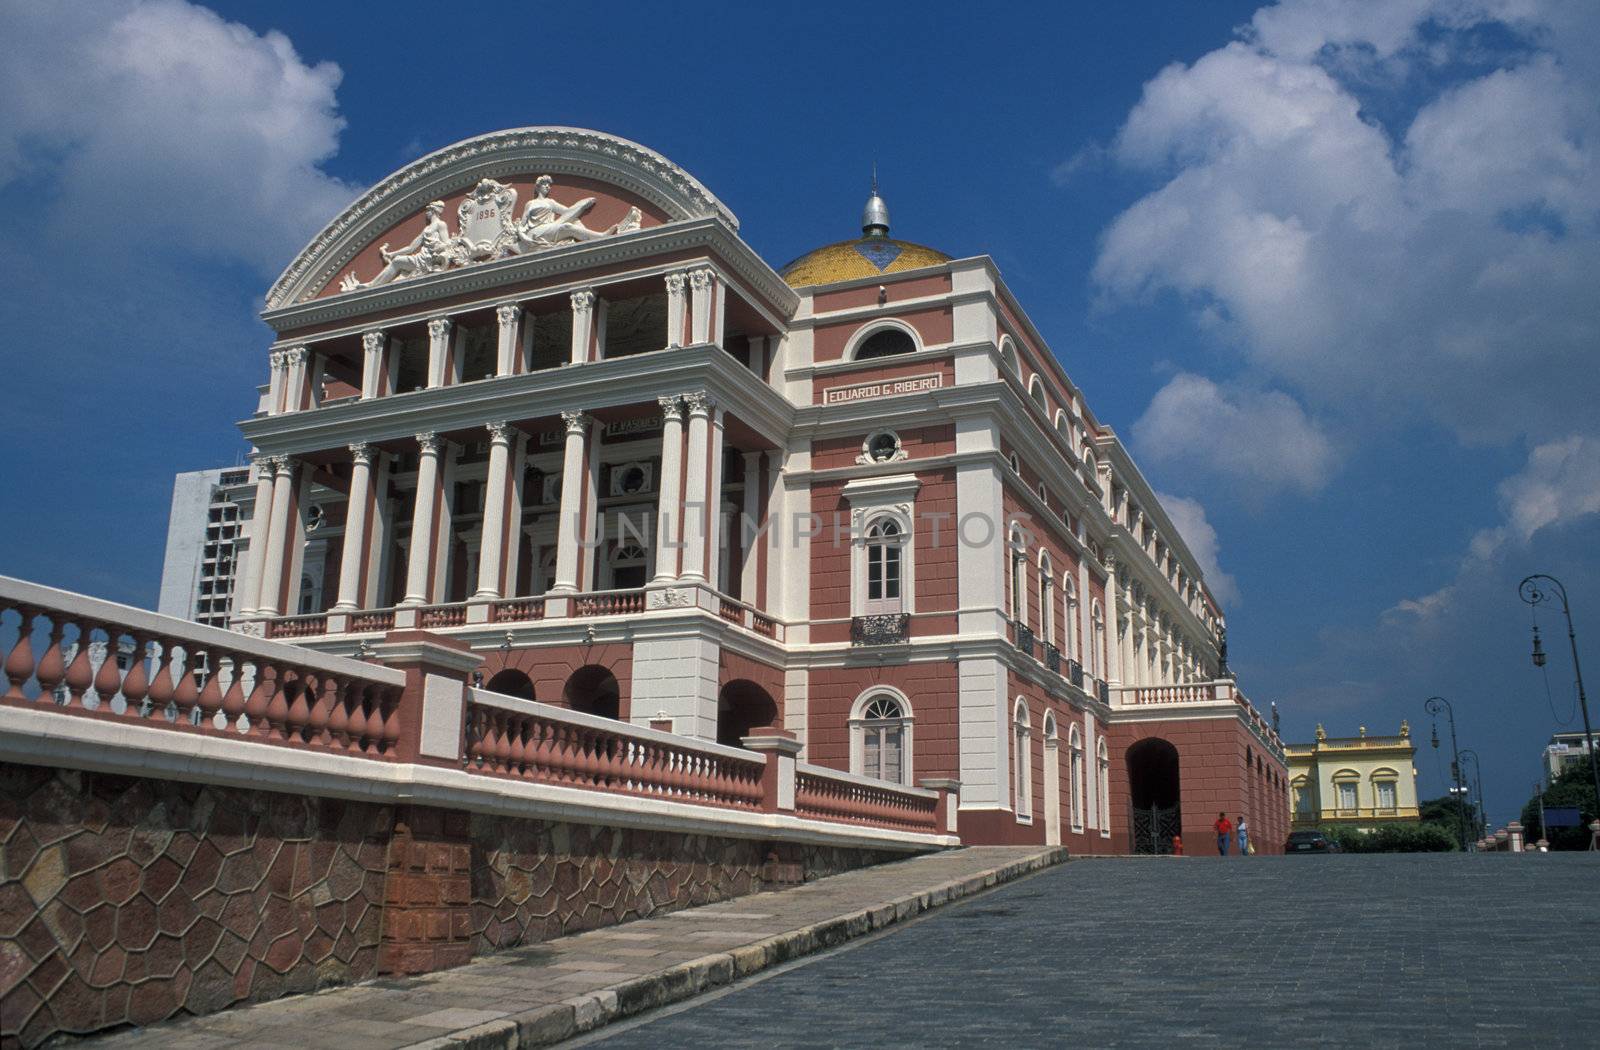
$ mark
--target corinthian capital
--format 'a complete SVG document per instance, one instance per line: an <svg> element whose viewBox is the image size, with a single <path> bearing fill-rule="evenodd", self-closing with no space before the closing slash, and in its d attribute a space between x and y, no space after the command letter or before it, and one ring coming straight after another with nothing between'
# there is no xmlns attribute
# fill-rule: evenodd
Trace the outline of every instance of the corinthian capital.
<svg viewBox="0 0 1600 1050"><path fill-rule="evenodd" d="M561 415L565 425L565 429L568 434L575 434L582 433L587 427L591 421L591 416L581 411L563 411Z"/></svg>
<svg viewBox="0 0 1600 1050"><path fill-rule="evenodd" d="M486 424L486 428L490 434L492 443L504 444L509 442L513 433L513 429L510 423L506 421L497 421Z"/></svg>
<svg viewBox="0 0 1600 1050"><path fill-rule="evenodd" d="M708 268L702 268L691 271L689 275L692 286L696 290L701 290L709 287L714 276L714 271Z"/></svg>
<svg viewBox="0 0 1600 1050"><path fill-rule="evenodd" d="M269 365L272 370L279 370L283 368L285 363L285 351L279 350L269 352Z"/></svg>
<svg viewBox="0 0 1600 1050"><path fill-rule="evenodd" d="M682 399L677 396L664 396L657 399L662 412L664 421L678 421L682 419L683 411Z"/></svg>
<svg viewBox="0 0 1600 1050"><path fill-rule="evenodd" d="M577 313L586 313L593 307L595 300L595 293L588 290L581 290L570 293L570 299L572 310Z"/></svg>
<svg viewBox="0 0 1600 1050"><path fill-rule="evenodd" d="M682 399L690 415L708 415L714 406L714 402L710 395L703 390L684 394Z"/></svg>
<svg viewBox="0 0 1600 1050"><path fill-rule="evenodd" d="M370 466L374 453L374 447L368 442L356 442L348 446L355 464L366 466Z"/></svg>
<svg viewBox="0 0 1600 1050"><path fill-rule="evenodd" d="M415 435L415 439L418 443L421 453L425 455L434 455L438 453L442 443L435 432L423 432Z"/></svg>
<svg viewBox="0 0 1600 1050"><path fill-rule="evenodd" d="M309 355L309 351L304 345L291 348L285 352L285 359L288 364L293 365L303 365L307 362Z"/></svg>
<svg viewBox="0 0 1600 1050"><path fill-rule="evenodd" d="M383 348L385 337L384 331L378 330L373 330L364 333L362 337L363 349L370 353L375 353Z"/></svg>
<svg viewBox="0 0 1600 1050"><path fill-rule="evenodd" d="M681 295L685 289L686 273L679 271L666 274L665 279L666 287L669 295Z"/></svg>
<svg viewBox="0 0 1600 1050"><path fill-rule="evenodd" d="M428 331L431 339L440 339L445 337L450 331L452 327L452 321L445 317L437 317L428 320Z"/></svg>
<svg viewBox="0 0 1600 1050"><path fill-rule="evenodd" d="M502 328L509 327L515 323L521 312L521 307L514 303L505 303L497 306L496 313L498 323Z"/></svg>

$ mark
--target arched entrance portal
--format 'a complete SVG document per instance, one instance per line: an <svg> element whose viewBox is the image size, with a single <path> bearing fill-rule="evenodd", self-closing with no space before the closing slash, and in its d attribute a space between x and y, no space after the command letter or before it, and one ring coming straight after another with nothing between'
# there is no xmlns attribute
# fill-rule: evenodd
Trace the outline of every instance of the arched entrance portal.
<svg viewBox="0 0 1600 1050"><path fill-rule="evenodd" d="M1170 742L1160 738L1148 738L1131 745L1126 754L1126 760L1131 799L1131 848L1135 854L1170 854L1173 837L1181 833L1180 784L1180 763L1178 751Z"/></svg>
<svg viewBox="0 0 1600 1050"><path fill-rule="evenodd" d="M563 698L567 706L575 711L613 719L620 719L620 689L615 675L607 668L597 665L587 665L574 671L563 686Z"/></svg>
<svg viewBox="0 0 1600 1050"><path fill-rule="evenodd" d="M777 705L769 693L756 683L746 680L734 680L720 690L718 705L717 742L731 746L741 746L742 739L756 729L777 724L778 718Z"/></svg>
<svg viewBox="0 0 1600 1050"><path fill-rule="evenodd" d="M528 700L535 700L534 684L526 673L514 668L507 668L500 671L491 677L484 687L489 691Z"/></svg>

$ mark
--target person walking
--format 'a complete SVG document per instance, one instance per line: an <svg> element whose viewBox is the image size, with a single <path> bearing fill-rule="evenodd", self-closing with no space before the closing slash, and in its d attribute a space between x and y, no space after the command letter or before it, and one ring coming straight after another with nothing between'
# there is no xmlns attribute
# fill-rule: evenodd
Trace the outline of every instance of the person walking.
<svg viewBox="0 0 1600 1050"><path fill-rule="evenodd" d="M1228 855L1233 826L1224 812L1220 812L1214 825L1214 829L1217 835L1217 842L1220 857Z"/></svg>
<svg viewBox="0 0 1600 1050"><path fill-rule="evenodd" d="M1237 842L1240 855L1247 857L1250 853L1248 833L1248 827L1245 816L1241 814L1236 825Z"/></svg>

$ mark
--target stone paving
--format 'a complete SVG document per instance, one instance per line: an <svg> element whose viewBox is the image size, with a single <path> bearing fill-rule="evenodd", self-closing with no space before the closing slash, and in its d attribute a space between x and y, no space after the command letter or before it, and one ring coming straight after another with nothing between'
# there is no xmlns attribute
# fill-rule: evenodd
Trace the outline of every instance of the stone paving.
<svg viewBox="0 0 1600 1050"><path fill-rule="evenodd" d="M471 1050L545 1045L612 1020L685 998L788 960L909 919L929 909L1064 860L1064 851L1025 847L986 847L948 851L839 875L781 891L764 893L564 938L484 958L463 967L419 977L380 980L107 1035L88 1041L94 1046L179 1050L334 1047L344 1050L386 1050L411 1046Z"/></svg>
<svg viewBox="0 0 1600 1050"><path fill-rule="evenodd" d="M590 1034L581 1043L611 1050L675 1047L1172 1047L1600 1047L1592 1006L1600 992L1600 921L1595 910L1600 854L1498 855L1422 855L1080 860L950 907L882 937L838 950L676 1009Z"/></svg>

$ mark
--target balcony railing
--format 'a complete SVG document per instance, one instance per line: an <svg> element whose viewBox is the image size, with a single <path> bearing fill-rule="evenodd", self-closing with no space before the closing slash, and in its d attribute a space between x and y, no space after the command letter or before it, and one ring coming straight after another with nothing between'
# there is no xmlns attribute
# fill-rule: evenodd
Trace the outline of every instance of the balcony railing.
<svg viewBox="0 0 1600 1050"><path fill-rule="evenodd" d="M1096 681L1096 697L1103 703L1109 705L1111 700L1109 683L1102 679Z"/></svg>
<svg viewBox="0 0 1600 1050"><path fill-rule="evenodd" d="M494 602L491 611L491 621L496 623L538 620L543 618L545 604L543 598L517 598Z"/></svg>
<svg viewBox="0 0 1600 1050"><path fill-rule="evenodd" d="M1067 664L1067 671L1066 675L1070 684L1083 689L1084 683L1084 672L1081 663L1075 659L1068 659Z"/></svg>
<svg viewBox="0 0 1600 1050"><path fill-rule="evenodd" d="M889 613L851 617L851 645L885 645L905 643L908 639L910 615L906 613Z"/></svg>
<svg viewBox="0 0 1600 1050"><path fill-rule="evenodd" d="M644 589L582 593L573 597L572 616L587 617L637 613L644 611L646 602Z"/></svg>
<svg viewBox="0 0 1600 1050"><path fill-rule="evenodd" d="M1044 650L1044 662L1047 669L1053 673L1060 674L1061 670L1062 658L1060 650L1052 644L1046 643Z"/></svg>
<svg viewBox="0 0 1600 1050"><path fill-rule="evenodd" d="M1022 622L1014 622L1014 644L1017 649L1031 657L1035 656L1035 636L1032 630Z"/></svg>
<svg viewBox="0 0 1600 1050"><path fill-rule="evenodd" d="M423 606L418 609L418 625L423 628L449 627L462 625L467 622L467 604L463 602Z"/></svg>
<svg viewBox="0 0 1600 1050"><path fill-rule="evenodd" d="M328 621L327 613L280 617L269 623L266 633L267 638L280 639L322 636L327 633Z"/></svg>

